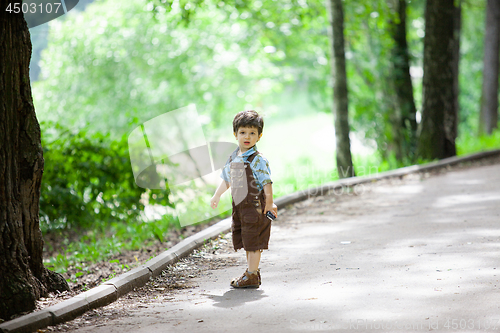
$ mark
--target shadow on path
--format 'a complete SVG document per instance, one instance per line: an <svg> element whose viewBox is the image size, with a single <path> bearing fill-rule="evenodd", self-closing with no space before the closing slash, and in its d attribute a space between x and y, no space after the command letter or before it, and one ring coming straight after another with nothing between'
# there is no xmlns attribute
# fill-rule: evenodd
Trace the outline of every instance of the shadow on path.
<svg viewBox="0 0 500 333"><path fill-rule="evenodd" d="M217 295L203 294L214 301L213 306L223 308L229 308L241 306L246 303L253 302L260 300L268 296L264 294L264 290L246 289L232 289L227 291L221 296Z"/></svg>

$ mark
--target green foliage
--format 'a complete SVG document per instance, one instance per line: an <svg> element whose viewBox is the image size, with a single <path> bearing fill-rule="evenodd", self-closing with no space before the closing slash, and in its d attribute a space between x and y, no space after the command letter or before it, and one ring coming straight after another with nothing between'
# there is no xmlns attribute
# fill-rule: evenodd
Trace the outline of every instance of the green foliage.
<svg viewBox="0 0 500 333"><path fill-rule="evenodd" d="M141 201L141 196L146 191L135 184L128 153L127 139L125 136L118 140L111 140L108 135L97 133L91 134L84 130L74 133L54 123L41 123L42 131L42 144L44 152L45 165L42 183L40 203L40 213L41 227L44 232L57 229L80 227L84 228L95 227L104 228L115 221L135 221L144 209L144 205ZM155 202L168 204L168 192L157 192Z"/></svg>
<svg viewBox="0 0 500 333"><path fill-rule="evenodd" d="M111 138L118 138L132 129L130 120L135 119L139 124L156 116L192 103L196 103L199 113L214 121L206 126L212 128L221 123L229 123L235 111L257 104L261 96L272 92L272 85L267 76L277 70L264 56L263 46L240 43L249 33L244 24L211 6L199 10L188 28L177 26L175 20L178 9L170 12L159 9L141 0L125 1L110 0L92 3L84 12L77 16L69 16L63 21L52 21L48 47L44 52L41 59L42 72L41 81L33 85L34 98L39 118L43 120L57 120L73 129L87 126L91 131L110 132Z"/></svg>
<svg viewBox="0 0 500 333"><path fill-rule="evenodd" d="M465 155L478 152L496 149L500 149L500 129L496 129L490 136L485 135L478 137L471 133L463 133L458 139L456 143L457 145L457 155Z"/></svg>
<svg viewBox="0 0 500 333"><path fill-rule="evenodd" d="M465 135L465 137L470 139L471 135L477 135L482 85L482 76L484 49L485 10L486 2L484 1L470 0L472 1L462 1L463 5L462 12L462 33L460 49L461 57L459 67L460 74L459 81L460 87L459 100L460 104L459 117L459 136Z"/></svg>
<svg viewBox="0 0 500 333"><path fill-rule="evenodd" d="M332 101L331 74L329 63L331 48L327 33L329 24L324 0L307 1L293 0L282 1L190 0L174 1L154 0L147 2L136 0L119 4L114 0L108 0L91 4L84 13L52 22L49 43L41 62L44 81L34 85L34 99L41 119L61 118L66 125L80 127L89 124L92 131L110 132L115 139L130 129L130 118L140 122L189 103L196 103L205 120L205 131L218 131L230 120L235 111L247 108L262 109L267 113L280 118L302 111L283 107L280 92L284 90L305 97L315 111L331 112ZM395 15L388 2L359 2L345 2L345 33L351 120L351 130L371 145L374 141L384 158L390 159L394 139L391 119L395 114L394 90L391 84L391 52L390 21ZM473 132L477 126L480 93L484 27L484 0L463 1L460 77L460 131ZM419 110L422 98L421 80L425 0L412 0L407 7L407 27L416 105Z"/></svg>

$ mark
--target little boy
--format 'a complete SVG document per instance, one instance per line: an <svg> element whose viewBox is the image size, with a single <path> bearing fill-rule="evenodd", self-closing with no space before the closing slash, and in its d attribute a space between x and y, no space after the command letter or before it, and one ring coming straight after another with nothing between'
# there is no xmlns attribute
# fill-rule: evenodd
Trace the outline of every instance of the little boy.
<svg viewBox="0 0 500 333"><path fill-rule="evenodd" d="M246 254L248 267L244 274L240 277L232 280L230 285L235 288L258 288L261 283L259 264L262 250L267 249L270 236L271 221L265 214L270 212L277 216L277 207L273 201L272 185L268 160L258 152L255 145L261 139L264 124L263 119L255 110L238 112L233 121L233 131L239 147L232 153L221 174L222 180L211 200L211 207L216 208L223 193L231 186L232 201L232 240L235 251L244 247Z"/></svg>

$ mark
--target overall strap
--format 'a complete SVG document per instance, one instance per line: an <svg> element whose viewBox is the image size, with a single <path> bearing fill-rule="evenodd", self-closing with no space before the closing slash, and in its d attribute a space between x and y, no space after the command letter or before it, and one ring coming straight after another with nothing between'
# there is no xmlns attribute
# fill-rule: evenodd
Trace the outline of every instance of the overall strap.
<svg viewBox="0 0 500 333"><path fill-rule="evenodd" d="M247 162L249 163L252 163L255 157L259 154L261 154L257 151L255 152L247 158Z"/></svg>
<svg viewBox="0 0 500 333"><path fill-rule="evenodd" d="M259 151L255 151L252 155L248 156L247 160L245 163L245 167L248 163L248 167L246 169L246 173L248 188L247 198L246 199L248 203L252 203L254 199L255 200L259 198L259 194L260 195L264 194L262 193L264 192L259 190L257 184L257 180L253 174L253 171L251 167L251 164L255 158L255 157L259 155Z"/></svg>
<svg viewBox="0 0 500 333"><path fill-rule="evenodd" d="M230 164L232 161L237 155L239 148L238 146L236 149L236 150L233 151L229 157L228 162L227 160L226 164Z"/></svg>

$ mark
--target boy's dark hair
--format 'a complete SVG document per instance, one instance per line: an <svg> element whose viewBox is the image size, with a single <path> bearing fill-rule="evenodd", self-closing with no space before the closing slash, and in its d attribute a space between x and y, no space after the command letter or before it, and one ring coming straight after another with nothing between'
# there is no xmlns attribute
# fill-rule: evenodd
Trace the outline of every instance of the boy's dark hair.
<svg viewBox="0 0 500 333"><path fill-rule="evenodd" d="M263 119L256 111L252 110L248 110L246 111L242 111L238 113L235 117L233 121L233 132L236 133L240 127L257 127L259 136L263 132L264 123Z"/></svg>

